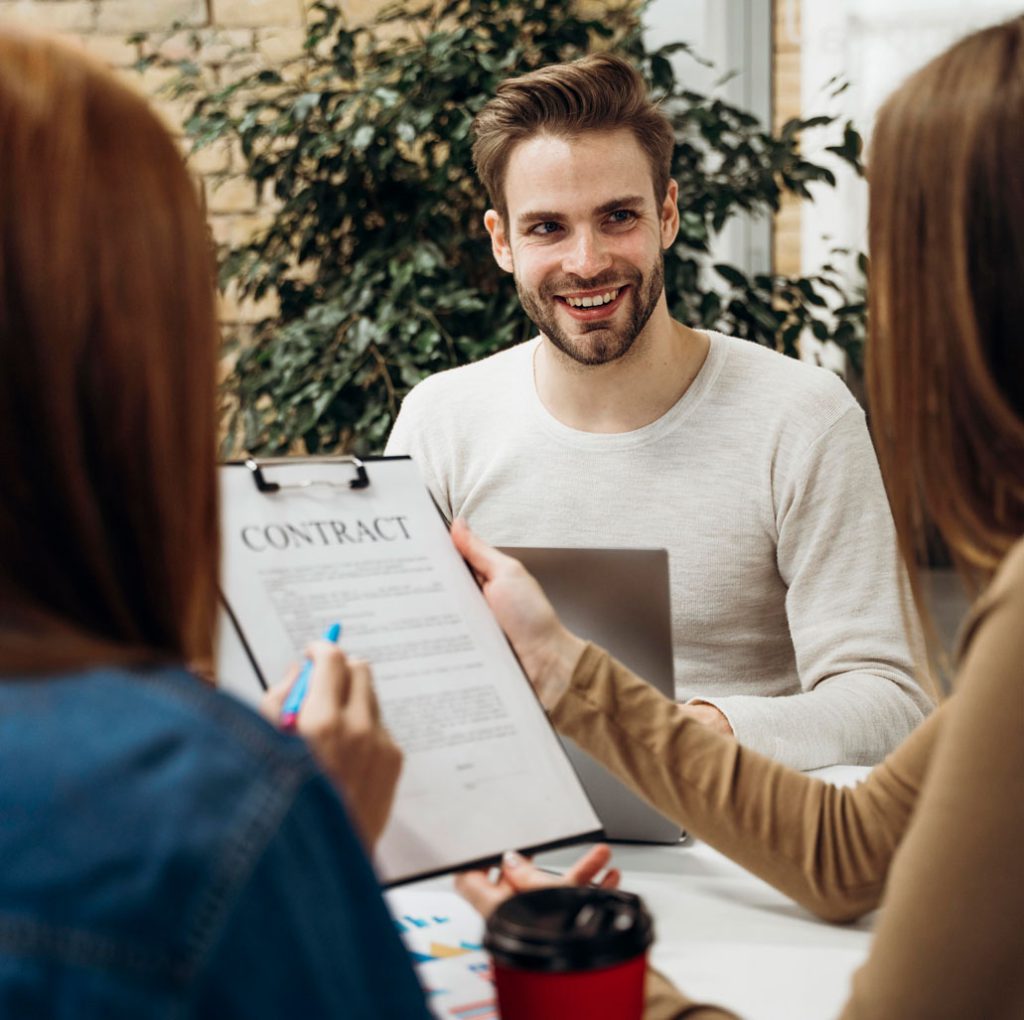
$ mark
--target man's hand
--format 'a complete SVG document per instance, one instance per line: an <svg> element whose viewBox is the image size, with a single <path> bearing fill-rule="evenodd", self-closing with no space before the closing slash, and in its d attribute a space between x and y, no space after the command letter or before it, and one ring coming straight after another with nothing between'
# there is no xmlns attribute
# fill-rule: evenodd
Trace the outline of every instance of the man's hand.
<svg viewBox="0 0 1024 1020"><path fill-rule="evenodd" d="M386 825L402 765L402 754L382 724L368 664L360 660L350 660L332 642L316 641L306 651L313 664L307 693L297 716L296 731L305 738L323 770L339 788L365 845L371 851ZM273 725L278 725L283 705L300 669L294 667L286 681L269 691L261 702L260 711Z"/></svg>
<svg viewBox="0 0 1024 1020"><path fill-rule="evenodd" d="M506 634L545 708L550 709L567 689L573 672L586 643L564 627L538 583L518 561L497 551L472 534L463 520L458 519L452 525L451 534L455 546L477 575L489 606Z"/></svg>
<svg viewBox="0 0 1024 1020"><path fill-rule="evenodd" d="M701 702L689 703L682 706L684 712L713 731L728 736L734 736L733 730L727 718L716 706Z"/></svg>
<svg viewBox="0 0 1024 1020"><path fill-rule="evenodd" d="M593 847L560 876L537 868L526 858L514 851L505 853L497 879L492 882L486 870L472 870L459 873L455 878L455 889L486 919L498 905L516 893L539 888L595 884L602 888L617 888L622 877L617 869L607 867L611 859L611 849L605 844L598 844ZM604 870L603 876L597 877Z"/></svg>

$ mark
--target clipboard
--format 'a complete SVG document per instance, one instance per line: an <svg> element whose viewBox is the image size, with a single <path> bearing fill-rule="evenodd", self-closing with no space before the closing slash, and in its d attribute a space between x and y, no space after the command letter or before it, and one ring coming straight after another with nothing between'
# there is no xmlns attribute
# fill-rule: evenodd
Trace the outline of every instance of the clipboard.
<svg viewBox="0 0 1024 1020"><path fill-rule="evenodd" d="M377 847L375 862L383 884L394 885L467 867L493 864L507 848L532 852L601 837L599 821L543 709L468 568L450 541L447 527L409 457L246 459L220 467L222 539L222 593L227 623L218 656L218 670L248 671L245 681L234 677L224 687L253 701L266 686L276 683L332 621L342 623L342 649L371 663L384 722L406 756L391 818ZM245 656L219 654L233 643Z"/></svg>

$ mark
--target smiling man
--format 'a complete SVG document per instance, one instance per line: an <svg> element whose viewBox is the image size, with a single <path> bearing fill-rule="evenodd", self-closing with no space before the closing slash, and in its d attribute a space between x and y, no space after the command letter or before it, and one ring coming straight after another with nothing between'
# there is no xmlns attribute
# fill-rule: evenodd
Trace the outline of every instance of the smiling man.
<svg viewBox="0 0 1024 1020"><path fill-rule="evenodd" d="M475 120L474 159L493 206L484 216L495 259L514 279L523 307L541 333L529 342L423 381L406 397L386 452L412 454L442 512L463 518L493 545L663 547L669 549L677 695L700 720L794 767L877 762L921 720L931 704L913 679L911 657L901 625L899 578L892 522L862 412L837 376L747 342L691 328L670 318L664 290L664 258L678 231L678 186L669 178L674 132L629 64L611 55L598 55L505 81Z"/></svg>

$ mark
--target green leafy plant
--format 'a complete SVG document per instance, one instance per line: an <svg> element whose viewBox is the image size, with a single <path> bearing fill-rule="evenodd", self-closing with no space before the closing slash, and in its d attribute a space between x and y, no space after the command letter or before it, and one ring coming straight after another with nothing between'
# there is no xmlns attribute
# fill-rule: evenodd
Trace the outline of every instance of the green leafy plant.
<svg viewBox="0 0 1024 1020"><path fill-rule="evenodd" d="M547 0L440 0L414 16L403 4L383 12L372 26L350 28L333 3L314 3L303 58L281 71L263 70L221 89L203 88L194 62L182 61L178 93L191 91L194 102L186 127L196 149L227 138L239 143L248 177L277 203L270 227L250 243L222 253L221 282L234 281L241 294L258 298L272 289L280 298L280 315L259 324L228 379L227 443L257 452L380 449L407 389L432 372L479 358L533 334L509 278L494 265L482 221L487 199L471 167L471 120L503 78L555 61L574 59L598 46L618 50L640 68L678 130L672 175L679 181L682 230L666 265L666 287L672 314L694 326L711 327L794 354L802 331L837 342L858 365L864 322L863 297L848 294L833 264L805 278L745 274L734 266L708 263L709 242L736 213L776 211L785 191L809 198L809 182L836 183L830 171L800 154L804 132L829 125L830 117L791 121L775 136L740 108L681 86L669 57L690 47L681 42L648 52L639 33L642 10L631 4L594 19ZM831 150L859 171L860 137L848 124L843 142Z"/></svg>

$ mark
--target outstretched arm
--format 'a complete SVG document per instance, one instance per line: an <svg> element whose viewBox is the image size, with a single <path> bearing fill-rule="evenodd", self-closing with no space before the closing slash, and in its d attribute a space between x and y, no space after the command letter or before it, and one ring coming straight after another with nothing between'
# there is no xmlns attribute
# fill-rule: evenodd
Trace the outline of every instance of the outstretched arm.
<svg viewBox="0 0 1024 1020"><path fill-rule="evenodd" d="M906 830L945 711L939 709L892 755L855 788L839 788L781 765L713 732L686 716L675 704L596 647L587 646L565 691L550 711L555 726L606 765L668 817L817 914L832 921L849 921L878 906L893 855Z"/></svg>
<svg viewBox="0 0 1024 1020"><path fill-rule="evenodd" d="M905 831L945 709L938 711L859 787L841 790L783 766L703 727L681 706L663 696L603 652L566 631L533 578L517 562L494 551L456 521L452 538L481 580L486 597L556 726L606 765L666 815L822 917L847 921L877 906L893 854Z"/></svg>

